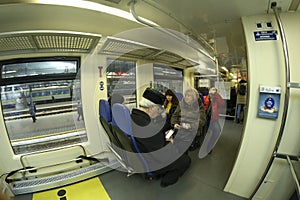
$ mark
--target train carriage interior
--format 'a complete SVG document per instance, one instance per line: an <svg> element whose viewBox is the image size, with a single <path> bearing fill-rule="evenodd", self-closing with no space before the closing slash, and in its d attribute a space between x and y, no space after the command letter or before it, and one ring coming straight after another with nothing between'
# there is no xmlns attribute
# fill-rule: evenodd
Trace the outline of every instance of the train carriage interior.
<svg viewBox="0 0 300 200"><path fill-rule="evenodd" d="M200 199L223 200L262 199L295 200L300 198L299 177L300 134L299 119L300 96L299 57L300 45L299 38L300 0L255 0L251 1L237 0L226 2L219 0L210 1L150 0L37 0L0 1L0 88L1 97L0 116L0 200L32 200L139 199ZM142 148L142 139L155 138L146 134L151 130L163 130L166 135L171 128L176 133L170 138L163 136L163 147L149 152ZM175 163L184 157L190 158L190 163L184 172L171 184L161 184ZM158 123L159 117L166 122L170 107L164 102L170 89L179 102L171 120L172 128L149 126ZM135 114L143 112L150 120L146 126L150 129L136 129L139 124L134 120ZM188 104L189 91L193 91L195 104ZM180 118L179 129L173 121L176 112ZM193 139L180 138L182 133L192 133ZM151 115L155 106L159 115ZM187 146L176 146L181 142L187 142ZM207 122L200 126L203 115ZM160 142L152 141L151 145L158 146ZM180 148L186 148L179 156ZM186 123L185 118L192 122Z"/></svg>

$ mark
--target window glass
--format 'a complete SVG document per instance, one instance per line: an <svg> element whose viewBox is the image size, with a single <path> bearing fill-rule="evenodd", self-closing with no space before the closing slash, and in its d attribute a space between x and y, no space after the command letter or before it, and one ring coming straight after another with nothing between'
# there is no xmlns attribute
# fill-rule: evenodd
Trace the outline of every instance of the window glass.
<svg viewBox="0 0 300 200"><path fill-rule="evenodd" d="M162 65L154 64L154 88L164 92L168 89L172 89L177 92L181 92L182 94L183 88L183 71L179 69L177 69L170 67Z"/></svg>
<svg viewBox="0 0 300 200"><path fill-rule="evenodd" d="M136 65L135 61L123 60L118 60L108 59L107 62L108 66L106 72L107 81L108 89L108 97L110 97L115 93L117 93L123 96L125 101L124 104L128 106L129 108L136 107Z"/></svg>
<svg viewBox="0 0 300 200"><path fill-rule="evenodd" d="M59 74L72 73L76 73L77 71L77 61L72 60L74 61L41 61L29 62L21 63L3 64L2 67L2 77L3 79L8 78L20 77L29 76L44 75L49 74Z"/></svg>
<svg viewBox="0 0 300 200"><path fill-rule="evenodd" d="M15 154L19 154L30 153L40 151L46 151L50 149L63 147L87 141L87 137L85 129L84 120L82 113L80 87L80 76L75 74L74 76L47 76L47 74L56 73L72 73L77 72L79 61L65 61L65 65L61 64L61 66L69 65L70 67L62 69L57 68L56 72L54 65L58 66L61 61L41 62L43 61L33 62L33 58L27 64L25 59L19 66L19 59L14 64L11 60L9 64L2 62L1 97L1 102L3 118L5 123L7 133L12 147ZM13 69L19 72L9 77L7 76L3 77L5 73ZM25 75L29 75L21 79L13 78L8 81L6 78L16 77ZM38 72L38 80L36 77L32 77L33 71ZM44 70L45 74L39 73ZM21 69L17 69L18 65Z"/></svg>

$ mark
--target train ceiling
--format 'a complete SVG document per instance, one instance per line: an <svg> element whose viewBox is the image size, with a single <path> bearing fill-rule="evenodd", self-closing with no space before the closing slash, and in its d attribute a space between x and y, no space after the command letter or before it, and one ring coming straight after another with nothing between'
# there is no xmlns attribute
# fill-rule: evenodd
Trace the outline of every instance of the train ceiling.
<svg viewBox="0 0 300 200"><path fill-rule="evenodd" d="M241 16L259 15L273 12L269 5L274 1L268 0L254 0L250 1L242 0L229 0L231 1L215 0L206 1L202 0L192 0L188 1L176 0L134 0L134 9L137 15L148 19L154 22L163 28L174 30L184 34L199 42L209 52L209 46L214 46L216 51L215 56L219 58L219 63L235 66L241 65L241 60L246 57L245 42L241 20ZM50 50L51 48L41 48L37 42L41 37L37 35L31 35L25 32L36 30L53 30L71 32L91 33L91 35L113 36L130 29L135 29L147 26L140 23L110 15L110 13L100 12L96 10L96 6L88 8L82 8L74 3L82 1L62 0L16 0L12 1L4 1L0 2L0 35L0 56L8 52L19 51L23 44L29 45L28 49L33 51L33 49L41 51ZM129 12L131 8L130 4L132 0L94 0L90 1L84 1L96 4L100 3L107 6L117 8ZM291 11L299 12L299 0L274 0L281 9L282 12ZM151 48L148 47L142 50L131 52L131 56L152 51L153 55L166 56L165 60L169 62L177 62L180 60L172 60L173 55L169 56L170 52L163 52L159 49ZM78 46L74 49L88 52L94 48L94 43L98 41L97 37L92 39L89 47L83 49ZM7 33L22 32L26 33L21 37L14 35L8 36ZM65 35L61 35L57 36L53 31L52 33L63 40L67 40ZM48 34L46 37L49 41L54 38ZM72 3L72 6L66 6L67 2ZM73 37L84 37L78 35ZM60 47L56 46L53 50ZM13 42L8 45L7 42ZM24 37L24 41L20 38ZM10 13L17 13L13 15ZM113 41L108 40L109 43Z"/></svg>
<svg viewBox="0 0 300 200"><path fill-rule="evenodd" d="M276 1L277 7L281 8L281 12L289 12L300 11L299 6L300 0L253 0L249 1L245 0L232 0L228 1L220 0L211 0L207 1L201 0L190 0L186 1L180 0L135 0L135 11L139 16L144 17L158 24L162 27L167 28L181 32L197 40L204 46L203 39L215 47L217 56L220 64L227 64L235 66L241 65L242 60L246 57L246 47L241 19L242 16L260 15L273 12L271 8L271 3ZM130 0L93 0L94 2L101 3L128 11L130 10Z"/></svg>

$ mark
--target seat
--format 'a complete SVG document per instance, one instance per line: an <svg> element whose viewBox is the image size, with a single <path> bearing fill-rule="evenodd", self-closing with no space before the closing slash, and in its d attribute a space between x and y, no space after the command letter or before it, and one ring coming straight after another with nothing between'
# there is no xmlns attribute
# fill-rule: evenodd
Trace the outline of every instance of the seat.
<svg viewBox="0 0 300 200"><path fill-rule="evenodd" d="M176 96L178 99L178 101L181 101L183 97L183 94L180 92L176 92Z"/></svg>
<svg viewBox="0 0 300 200"><path fill-rule="evenodd" d="M146 172L146 177L150 179L153 175L151 171L150 173L149 166L146 160L143 156L138 146L132 131L132 125L130 113L129 109L125 106L121 104L117 103L115 103L112 108L113 118L113 124L112 128L114 133L118 138L124 148L128 152L127 154L127 158L126 158L128 166L134 170L134 171L141 172L141 168L143 168L143 172L147 171Z"/></svg>
<svg viewBox="0 0 300 200"><path fill-rule="evenodd" d="M102 125L106 132L107 136L108 136L111 143L112 144L116 146L120 148L123 148L120 142L117 137L113 133L111 125L112 119L111 113L110 106L107 100L101 99L99 101L99 111L100 121ZM114 147L112 145L110 146Z"/></svg>

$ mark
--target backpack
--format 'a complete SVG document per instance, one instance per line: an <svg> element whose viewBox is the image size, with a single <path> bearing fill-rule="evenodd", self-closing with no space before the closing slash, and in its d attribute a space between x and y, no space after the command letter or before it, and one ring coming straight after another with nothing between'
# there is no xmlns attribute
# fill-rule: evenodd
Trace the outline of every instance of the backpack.
<svg viewBox="0 0 300 200"><path fill-rule="evenodd" d="M240 85L239 90L239 94L242 95L246 95L246 86L244 85Z"/></svg>

